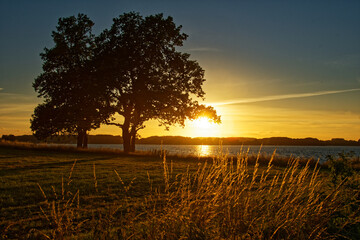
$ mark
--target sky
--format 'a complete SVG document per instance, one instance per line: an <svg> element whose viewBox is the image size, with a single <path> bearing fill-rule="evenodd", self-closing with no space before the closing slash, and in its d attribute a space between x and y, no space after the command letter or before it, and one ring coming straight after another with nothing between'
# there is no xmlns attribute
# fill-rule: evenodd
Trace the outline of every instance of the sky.
<svg viewBox="0 0 360 240"><path fill-rule="evenodd" d="M112 19L125 12L134 11L144 16L159 13L173 17L176 24L183 26L182 31L190 36L180 51L190 53L193 60L197 60L205 71L206 82L202 85L206 93L205 104L212 105L221 116L222 121L221 125L207 124L203 126L188 121L185 128L173 127L167 132L154 121L147 123L145 129L139 132L142 137L157 135L167 135L229 137L275 137L279 136L297 138L314 137L324 140L334 138L360 140L360 1L246 1L135 1L107 1L83 0L42 1L38 0L24 1L0 0L0 134L31 134L30 119L34 109L43 100L38 98L32 86L33 81L42 71L42 63L39 55L45 47L53 47L51 33L55 28L60 17L66 17L82 13L86 14L95 22L94 33L98 34L112 25ZM89 133L121 135L121 130L114 126L104 126Z"/></svg>

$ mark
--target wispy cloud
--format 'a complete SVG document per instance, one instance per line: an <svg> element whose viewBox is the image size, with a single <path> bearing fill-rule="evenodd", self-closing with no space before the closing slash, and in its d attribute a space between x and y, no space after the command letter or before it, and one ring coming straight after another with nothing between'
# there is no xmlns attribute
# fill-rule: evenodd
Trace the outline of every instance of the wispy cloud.
<svg viewBox="0 0 360 240"><path fill-rule="evenodd" d="M194 48L188 49L188 51L199 52L221 52L221 50L217 48L204 47L200 47L198 48Z"/></svg>
<svg viewBox="0 0 360 240"><path fill-rule="evenodd" d="M23 103L33 102L37 102L41 101L37 98L35 93L30 94L12 93L3 92L1 91L0 94L0 103L7 103L5 102L12 103L18 103L25 102ZM0 89L1 90L1 88Z"/></svg>
<svg viewBox="0 0 360 240"><path fill-rule="evenodd" d="M288 99L301 98L312 97L317 96L334 94L343 93L349 92L360 91L360 88L357 88L353 89L338 90L328 91L320 91L316 92L304 93L289 94L279 95L267 96L255 98L239 99L235 99L227 101L214 103L210 104L216 106L223 105L239 104L250 103L263 102L268 101L279 100Z"/></svg>

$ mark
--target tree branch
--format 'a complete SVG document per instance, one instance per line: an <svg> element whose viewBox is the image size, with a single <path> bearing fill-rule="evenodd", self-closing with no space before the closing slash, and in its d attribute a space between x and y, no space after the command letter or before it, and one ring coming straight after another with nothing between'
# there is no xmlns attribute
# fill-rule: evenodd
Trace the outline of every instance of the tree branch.
<svg viewBox="0 0 360 240"><path fill-rule="evenodd" d="M145 125L142 125L136 128L136 132L138 132L140 130L145 128Z"/></svg>
<svg viewBox="0 0 360 240"><path fill-rule="evenodd" d="M112 125L117 126L121 128L123 127L123 124L112 122L106 121L105 124L108 125Z"/></svg>

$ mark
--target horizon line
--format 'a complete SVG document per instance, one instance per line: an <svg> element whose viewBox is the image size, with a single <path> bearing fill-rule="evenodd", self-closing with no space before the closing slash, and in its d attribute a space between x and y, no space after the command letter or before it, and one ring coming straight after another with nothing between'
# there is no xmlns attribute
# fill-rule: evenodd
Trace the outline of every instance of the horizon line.
<svg viewBox="0 0 360 240"><path fill-rule="evenodd" d="M193 137L178 135L154 135L145 137L136 140L139 140L154 137L172 137L189 138L193 139L198 138L215 138L219 139L234 138L239 138L256 139L258 140L272 138L288 138L293 140L312 139L316 139L320 141L329 141L339 139L339 140L352 141L358 142L360 139L356 140L357 139L348 139L341 137L333 137L330 139L324 139L316 137L309 137L311 136L305 137L291 137L281 136L261 137L248 137L250 136L244 137L240 136L214 137L203 137L197 136L199 137ZM122 136L120 135L106 134L107 133L101 134L90 134L89 132L88 136L101 136L114 137L118 137L122 138ZM16 137L27 136L35 136L32 134L21 134L17 135L13 134L1 134L6 136L13 135ZM76 137L75 133L74 135L57 135L60 136Z"/></svg>

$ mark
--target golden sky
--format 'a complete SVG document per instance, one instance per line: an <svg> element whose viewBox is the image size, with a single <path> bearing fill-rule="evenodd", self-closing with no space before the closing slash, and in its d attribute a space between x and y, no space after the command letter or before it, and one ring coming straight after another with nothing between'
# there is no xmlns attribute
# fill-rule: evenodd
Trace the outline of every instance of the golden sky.
<svg viewBox="0 0 360 240"><path fill-rule="evenodd" d="M146 128L138 133L143 137L155 135L178 135L194 137L203 136L226 137L254 137L258 138L280 136L296 138L313 137L321 139L341 138L360 140L360 1L318 1L312 2L252 1L113 1L66 1L66 3L50 1L0 1L0 34L7 37L0 38L0 134L30 134L30 119L34 109L42 100L37 98L31 83L42 72L40 55L44 47L52 47L51 31L55 29L58 18L73 15L81 12L87 14L95 23L95 34L109 27L113 18L125 12L136 11L143 15L153 14L161 12L174 17L174 23L183 25L183 31L190 36L180 51L187 52L204 68L206 81L203 86L206 93L205 104L213 105L221 116L222 124L202 127L196 123L187 122L185 128L173 127L167 132L154 121L148 122ZM89 134L106 134L121 135L121 130L113 126L103 126Z"/></svg>
<svg viewBox="0 0 360 240"><path fill-rule="evenodd" d="M139 132L142 137L146 137L156 135L176 135L194 137L254 137L258 138L279 136L283 136L296 138L315 137L321 139L341 138L358 140L360 131L360 115L346 109L341 109L333 110L330 105L328 108L318 107L326 103L334 104L342 98L344 102L350 93L354 95L360 94L356 89L352 92L338 93L330 93L325 100L323 95L314 96L310 93L306 93L312 96L300 97L294 94L294 98L288 98L290 95L278 96L266 96L257 98L242 99L238 99L221 102L209 102L209 104L214 106L222 120L222 124L207 124L204 127L199 124L187 121L185 128L175 126L170 128L170 131L165 131L163 127L159 127L157 121L150 121L146 124L146 128ZM34 108L39 100L32 97L18 95L10 97L30 102L27 103L2 104L0 110L0 134L14 134L18 135L27 134L31 134L29 121ZM106 134L121 135L121 130L115 126L102 126L101 128L91 131L91 134ZM306 101L310 104L314 104L314 107L308 107ZM287 99L274 100L273 98L287 98ZM232 102L239 102L243 101L248 103L234 103Z"/></svg>

